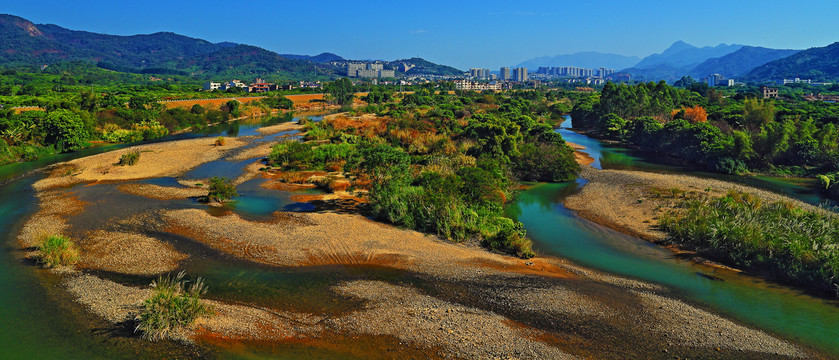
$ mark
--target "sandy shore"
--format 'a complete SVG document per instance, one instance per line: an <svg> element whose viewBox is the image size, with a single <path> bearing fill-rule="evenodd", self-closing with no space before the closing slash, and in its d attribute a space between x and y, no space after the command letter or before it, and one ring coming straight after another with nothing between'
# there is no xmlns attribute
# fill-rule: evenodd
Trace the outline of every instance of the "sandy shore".
<svg viewBox="0 0 839 360"><path fill-rule="evenodd" d="M280 132L289 131L298 131L302 129L302 126L296 122L287 122L276 125L263 127L257 129L257 132L264 135L275 134Z"/></svg>
<svg viewBox="0 0 839 360"><path fill-rule="evenodd" d="M584 165L581 177L589 181L580 192L567 198L564 205L568 208L577 212L580 216L629 234L653 241L663 240L667 235L658 229L658 219L667 210L678 204L686 192L699 196L722 196L730 190L752 193L766 201L787 201L808 209L817 209L811 205L768 191L729 182L686 175L653 173L640 171L622 170L599 170ZM674 197L673 189L679 190Z"/></svg>
<svg viewBox="0 0 839 360"><path fill-rule="evenodd" d="M156 239L139 234L99 230L90 233L80 244L81 252L80 267L107 271L111 272L138 275L156 275L177 270L178 262L187 258L188 256L177 251L170 245Z"/></svg>
<svg viewBox="0 0 839 360"><path fill-rule="evenodd" d="M55 165L50 176L35 183L34 187L40 190L86 182L130 180L178 175L203 163L219 159L231 150L245 145L245 141L235 138L226 138L225 146L215 146L215 138L199 138L195 139L148 144L86 157ZM135 165L127 166L116 165L122 155L133 150L137 150L141 153L139 160Z"/></svg>

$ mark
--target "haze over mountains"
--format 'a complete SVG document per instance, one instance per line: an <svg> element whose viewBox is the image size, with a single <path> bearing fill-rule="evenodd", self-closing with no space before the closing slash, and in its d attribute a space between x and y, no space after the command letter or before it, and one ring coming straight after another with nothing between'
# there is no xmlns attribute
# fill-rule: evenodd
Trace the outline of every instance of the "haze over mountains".
<svg viewBox="0 0 839 360"><path fill-rule="evenodd" d="M764 81L797 78L804 78L820 81L839 79L839 43L806 50L774 49L736 44L722 44L715 46L697 47L682 41L678 41L660 53L650 55L630 65L621 67L621 61L628 61L632 58L614 54L590 53L592 52L540 57L528 60L518 65L534 70L541 66L575 66L595 69L601 67L617 69L619 73L628 73L636 80L651 81L663 79L672 82L686 75L699 79L710 74L721 74L727 77L751 81Z"/></svg>
<svg viewBox="0 0 839 360"><path fill-rule="evenodd" d="M546 56L530 59L516 65L516 67L526 67L532 71L541 67L570 66L597 69L595 68L604 67L614 69L622 69L630 67L642 60L636 56L627 56L614 54L595 52L579 52L574 54Z"/></svg>

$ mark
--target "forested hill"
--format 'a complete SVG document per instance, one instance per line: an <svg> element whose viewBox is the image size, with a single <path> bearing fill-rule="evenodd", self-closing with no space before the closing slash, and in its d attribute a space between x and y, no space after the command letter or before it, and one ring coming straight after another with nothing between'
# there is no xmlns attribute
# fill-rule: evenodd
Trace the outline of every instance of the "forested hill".
<svg viewBox="0 0 839 360"><path fill-rule="evenodd" d="M463 71L450 66L436 64L421 58L415 57L414 58L392 61L387 64L396 70L401 64L406 64L412 66L405 74L412 75L427 74L434 75L448 75L455 76L462 75Z"/></svg>
<svg viewBox="0 0 839 360"><path fill-rule="evenodd" d="M797 53L791 56L770 62L756 68L747 75L747 79L758 80L770 79L772 80L798 78L804 78L818 81L833 80L839 80L839 41L830 45L823 47L811 48Z"/></svg>
<svg viewBox="0 0 839 360"><path fill-rule="evenodd" d="M0 61L6 63L13 62L27 64L46 64L74 60L87 60L95 63L106 62L117 66L138 68L159 66L170 61L211 53L236 44L229 43L214 44L204 40L192 38L172 33L162 32L145 35L121 36L101 34L66 29L56 25L36 25L25 19L10 15L0 15Z"/></svg>
<svg viewBox="0 0 839 360"><path fill-rule="evenodd" d="M275 53L255 46L245 45L237 45L211 53L173 62L175 67L187 70L191 75L206 76L247 77L273 75L288 78L313 79L319 77L332 77L341 72L338 68L328 64L321 64L306 60L291 59L283 57Z"/></svg>
<svg viewBox="0 0 839 360"><path fill-rule="evenodd" d="M730 78L739 77L747 73L757 67L772 61L793 55L800 50L788 50L749 46L743 46L742 48L734 52L721 57L709 59L704 62L693 69L689 74L697 78L701 78L710 74L722 74Z"/></svg>
<svg viewBox="0 0 839 360"><path fill-rule="evenodd" d="M187 75L197 75L205 78L231 75L274 76L292 79L310 79L313 74L333 78L337 68L327 64L320 64L308 59L291 59L261 48L233 43L216 43L167 32L143 35L121 36L71 30L55 25L34 24L26 19L11 15L0 14L0 65L47 65L70 61L86 61L104 68L125 72L146 73L171 73Z"/></svg>

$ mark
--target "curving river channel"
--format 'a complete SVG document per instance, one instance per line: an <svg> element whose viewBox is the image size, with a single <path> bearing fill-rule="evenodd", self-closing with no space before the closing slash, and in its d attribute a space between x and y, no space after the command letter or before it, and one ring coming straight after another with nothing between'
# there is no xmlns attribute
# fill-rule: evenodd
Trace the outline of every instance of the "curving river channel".
<svg viewBox="0 0 839 360"><path fill-rule="evenodd" d="M582 180L573 183L537 185L521 193L516 202L507 209L508 215L522 222L539 252L568 259L583 266L664 285L686 301L773 333L839 356L839 304L749 276L717 269L678 259L655 245L608 229L583 219L563 207L562 200L585 184ZM71 301L60 302L55 299L69 298L57 284L57 278L20 259L15 238L23 223L34 211L37 203L30 185L44 175L34 170L49 164L118 148L110 145L70 155L62 155L34 162L0 167L0 245L0 358L146 358L208 356L205 350L164 342L149 343L132 336L130 326L116 331L103 321L91 320L83 308ZM345 311L351 306L328 290L337 280L366 279L395 280L416 283L422 281L400 271L382 268L329 266L303 270L278 269L237 260L183 239L167 239L175 247L194 256L180 267L191 275L205 277L211 286L208 295L213 298L256 303L282 298L288 307L324 313ZM345 339L353 351L318 348L302 344L238 349L229 345L211 350L209 355L248 358L270 357L369 358L380 348L398 348L399 343L378 339ZM681 168L654 164L640 154L569 131L567 121L560 131L566 140L582 145L595 160L594 167L667 172L689 172ZM302 211L310 209L310 205L292 201L287 193L261 190L257 179L240 186L243 197L233 210L245 217L257 219L277 210ZM80 198L110 195L106 203L71 220L75 227L84 228L86 223L122 204L133 204L122 211L137 212L144 210L142 199L110 190L108 184L76 189ZM721 177L784 193L811 203L822 202L806 181L765 178L739 178ZM273 120L229 125L165 139L226 134L233 136L256 135L255 128L277 122ZM193 169L193 178L208 174L234 177L249 163L218 160ZM98 274L122 283L146 285L151 278L106 274ZM167 203L167 207L199 207L195 202L180 200ZM173 179L161 178L146 181L171 186ZM275 137L266 137L262 141L274 141ZM722 176L694 173L700 176Z"/></svg>

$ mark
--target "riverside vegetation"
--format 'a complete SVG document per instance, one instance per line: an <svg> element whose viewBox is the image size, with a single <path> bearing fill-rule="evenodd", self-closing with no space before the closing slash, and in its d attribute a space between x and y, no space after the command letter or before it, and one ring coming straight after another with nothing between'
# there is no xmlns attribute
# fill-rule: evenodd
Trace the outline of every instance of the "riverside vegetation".
<svg viewBox="0 0 839 360"><path fill-rule="evenodd" d="M659 82L631 86L608 83L600 94L579 99L572 110L573 126L602 137L627 143L642 149L668 155L705 170L740 175L753 171L784 175L813 176L819 179L827 195L836 197L839 188L836 184L839 153L839 106L831 103L758 99L748 93L725 96L715 88L698 88L706 93L700 94L694 85L682 90ZM805 210L788 203L763 204L755 195L731 193L721 198L688 199L680 208L667 213L659 223L674 242L702 250L713 257L738 267L761 271L788 282L839 295L839 234L835 230L839 224L835 215L826 211Z"/></svg>
<svg viewBox="0 0 839 360"><path fill-rule="evenodd" d="M19 161L29 161L51 154L76 151L89 146L93 140L115 143L129 143L158 138L173 132L189 128L198 129L237 117L269 113L273 110L292 108L293 102L279 93L273 93L259 101L250 101L243 104L233 99L217 107L196 105L189 109L166 108L159 100L214 98L247 95L245 94L195 91L200 87L200 80L188 77L169 76L165 81L152 75L126 74L100 69L81 62L52 65L42 70L30 67L7 68L0 71L0 164ZM20 113L11 107L29 107Z"/></svg>
<svg viewBox="0 0 839 360"><path fill-rule="evenodd" d="M792 283L834 293L839 296L839 233L839 218L834 213L807 211L786 202L765 203L759 198L751 194L733 191L720 198L702 198L685 200L681 207L668 213L660 219L660 225L677 242L703 249L710 248L712 255L743 268L769 271L774 276Z"/></svg>
<svg viewBox="0 0 839 360"><path fill-rule="evenodd" d="M200 297L206 293L207 288L202 279L198 278L190 283L184 279L185 273L181 272L174 276L169 275L163 276L152 282L153 295L143 302L141 312L136 318L137 324L134 332L140 332L144 338L154 341L172 337L174 332L190 327L198 317L212 314L212 308L202 302Z"/></svg>
<svg viewBox="0 0 839 360"><path fill-rule="evenodd" d="M79 258L79 252L74 242L65 236L61 235L52 235L44 239L38 246L38 250L39 254L38 259L41 264L46 268L51 268L61 266L66 266L75 264Z"/></svg>
<svg viewBox="0 0 839 360"><path fill-rule="evenodd" d="M535 256L521 224L502 216L502 208L512 195L519 181L569 181L575 179L580 167L573 158L573 151L553 129L549 122L558 120L561 114L551 110L556 100L538 92L516 92L501 94L460 93L453 95L443 92L437 93L425 90L389 102L390 96L375 96L383 102L352 111L357 117L340 116L308 124L304 142L286 141L275 145L268 159L271 165L287 171L321 170L340 171L352 180L352 187L369 190L367 198L374 217L405 227L436 234L440 237L457 241L474 238L489 248L527 258Z"/></svg>
<svg viewBox="0 0 839 360"><path fill-rule="evenodd" d="M661 83L643 83L633 86L607 83L601 93L583 98L576 102L572 111L573 126L604 138L622 141L642 149L668 155L706 170L731 174L758 172L784 176L800 176L817 177L828 195L839 200L839 186L836 181L839 168L839 104L796 100L792 94L790 100L758 99L754 92L725 93L721 90L693 85L684 90Z"/></svg>

